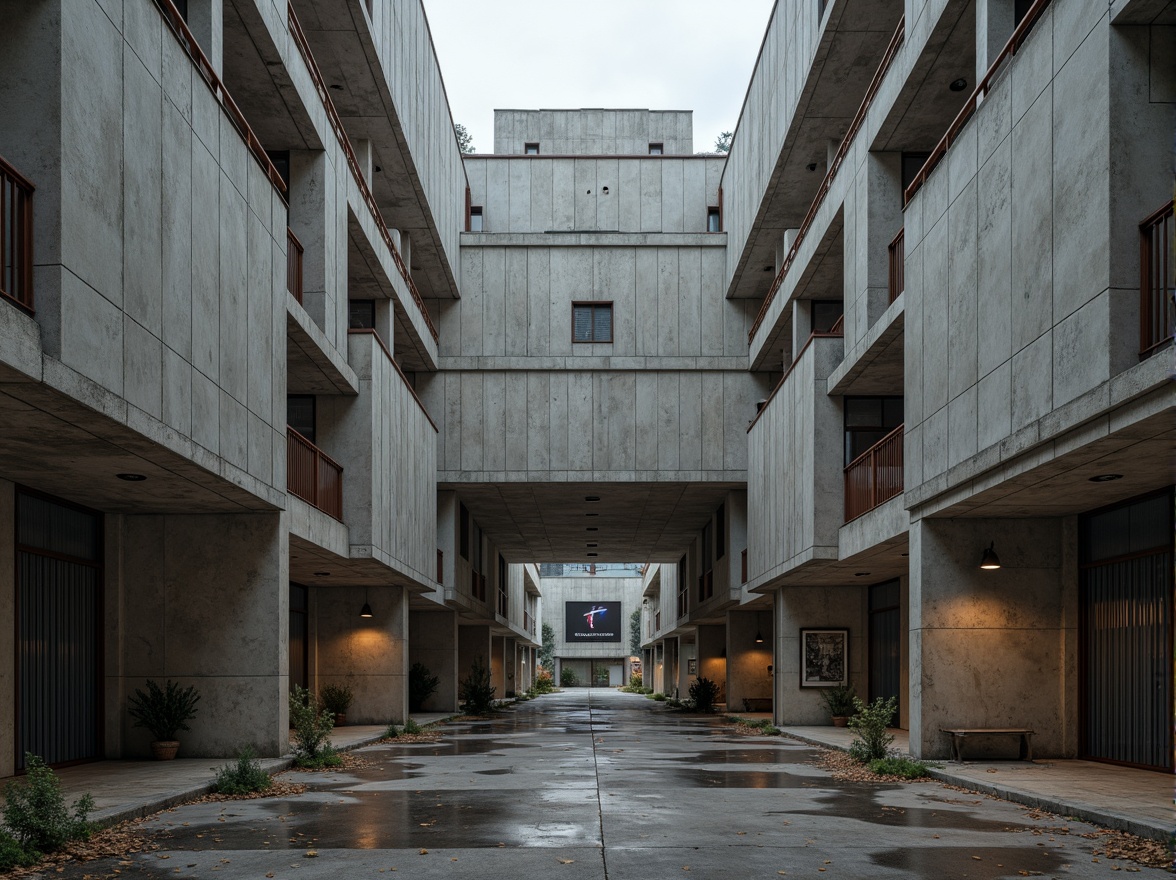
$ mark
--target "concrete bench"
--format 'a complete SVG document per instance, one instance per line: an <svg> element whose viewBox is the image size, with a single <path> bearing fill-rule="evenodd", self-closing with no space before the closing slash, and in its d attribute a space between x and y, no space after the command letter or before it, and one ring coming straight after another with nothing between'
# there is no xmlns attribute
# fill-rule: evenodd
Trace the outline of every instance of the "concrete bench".
<svg viewBox="0 0 1176 880"><path fill-rule="evenodd" d="M1019 737L1019 759L1032 761L1032 738L1034 731L1030 729L1008 728L970 728L968 729L940 729L950 736L953 759L957 763L962 762L961 749L966 739L970 736L980 736L987 737L1000 736Z"/></svg>

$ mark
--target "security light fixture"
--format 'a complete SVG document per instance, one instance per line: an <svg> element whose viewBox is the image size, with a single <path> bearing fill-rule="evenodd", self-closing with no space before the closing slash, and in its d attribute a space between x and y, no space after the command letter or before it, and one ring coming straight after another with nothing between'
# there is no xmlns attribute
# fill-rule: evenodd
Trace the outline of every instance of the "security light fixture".
<svg viewBox="0 0 1176 880"><path fill-rule="evenodd" d="M949 85L950 90L954 92L959 92L965 90L968 85L968 81L964 78L958 78Z"/></svg>
<svg viewBox="0 0 1176 880"><path fill-rule="evenodd" d="M118 479L130 482L139 482L144 481L148 478L145 475L136 473L119 473L115 475Z"/></svg>
<svg viewBox="0 0 1176 880"><path fill-rule="evenodd" d="M589 557L598 557L599 555L598 553L594 552L588 552L586 555Z"/></svg>
<svg viewBox="0 0 1176 880"><path fill-rule="evenodd" d="M1123 474L1116 474L1111 473L1107 474L1101 474L1088 478L1090 482L1095 482L1097 483L1115 481L1123 478Z"/></svg>
<svg viewBox="0 0 1176 880"><path fill-rule="evenodd" d="M808 171L812 172L816 170L817 166L817 162L811 162L806 167Z"/></svg>
<svg viewBox="0 0 1176 880"><path fill-rule="evenodd" d="M597 542L589 542L585 545L589 548L595 548L599 546Z"/></svg>
<svg viewBox="0 0 1176 880"><path fill-rule="evenodd" d="M359 616L362 618L371 618L374 616L370 605L368 601L368 595L366 587L365 590L365 602L362 607Z"/></svg>
<svg viewBox="0 0 1176 880"><path fill-rule="evenodd" d="M1001 564L999 558L994 551L994 542L990 542L990 547L984 550L979 567L984 570L996 570L1001 568Z"/></svg>

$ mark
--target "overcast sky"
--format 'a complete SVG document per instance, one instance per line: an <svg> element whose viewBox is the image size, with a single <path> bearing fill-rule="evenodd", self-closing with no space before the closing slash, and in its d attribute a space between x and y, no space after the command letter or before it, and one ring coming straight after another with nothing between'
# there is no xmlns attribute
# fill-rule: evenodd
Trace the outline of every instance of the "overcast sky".
<svg viewBox="0 0 1176 880"><path fill-rule="evenodd" d="M712 0L596 0L586 3L557 0L423 0L455 121L469 129L477 153L493 151L493 109L635 108L693 110L695 151L710 151L720 130L734 130L772 6L772 0L739 0L723 3Z"/></svg>

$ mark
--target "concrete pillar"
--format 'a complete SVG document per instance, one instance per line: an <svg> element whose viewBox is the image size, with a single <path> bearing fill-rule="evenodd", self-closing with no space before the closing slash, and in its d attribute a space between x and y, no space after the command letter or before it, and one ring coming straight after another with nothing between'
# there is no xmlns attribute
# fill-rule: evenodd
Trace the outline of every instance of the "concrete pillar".
<svg viewBox="0 0 1176 880"><path fill-rule="evenodd" d="M865 185L856 187L846 203L846 221L843 227L844 331L847 347L864 337L868 330L889 307L889 244L903 226L901 175L901 153L868 153L865 168Z"/></svg>
<svg viewBox="0 0 1176 880"><path fill-rule="evenodd" d="M947 758L949 746L941 727L1023 727L1035 729L1034 752L1039 756L1072 757L1077 753L1077 573L1075 520L1045 519L925 519L912 523L910 549L910 741L912 754L925 758ZM994 571L979 569L982 552L992 543L1003 567Z"/></svg>
<svg viewBox="0 0 1176 880"><path fill-rule="evenodd" d="M352 138L352 144L354 153L362 173L363 178L370 188L372 185L373 149L371 140L362 138Z"/></svg>
<svg viewBox="0 0 1176 880"><path fill-rule="evenodd" d="M146 756L150 735L134 726L126 712L126 697L150 678L162 684L168 679L196 687L201 695L197 716L182 737L182 757L225 757L250 744L261 757L279 756L288 752L288 531L283 512L222 515L164 515L107 517L106 527L116 553L108 553L105 589L109 609L106 693L107 717L121 726L121 756Z"/></svg>
<svg viewBox="0 0 1176 880"><path fill-rule="evenodd" d="M964 91L965 95L974 89L976 84L981 81L1000 52L1007 43L1015 28L1014 0L976 0L976 51L974 79Z"/></svg>
<svg viewBox="0 0 1176 880"><path fill-rule="evenodd" d="M698 677L697 673L690 673L690 660L697 660L696 645L694 641L685 637L679 637L677 690L681 699L686 699L689 693L689 689L693 681Z"/></svg>
<svg viewBox="0 0 1176 880"><path fill-rule="evenodd" d="M459 687L462 680L468 677L476 660L489 669L491 662L491 642L490 629L488 625L458 625L458 667L457 676Z"/></svg>
<svg viewBox="0 0 1176 880"><path fill-rule="evenodd" d="M504 686L505 690L505 696L510 696L518 693L518 683L520 679L519 651L516 639L505 637L503 649L505 680Z"/></svg>
<svg viewBox="0 0 1176 880"><path fill-rule="evenodd" d="M457 614L451 611L414 611L409 614L409 654L410 664L421 663L440 679L437 690L423 703L422 712L451 712L457 710L458 666L458 635Z"/></svg>
<svg viewBox="0 0 1176 880"><path fill-rule="evenodd" d="M680 686L679 669L680 665L679 638L673 637L664 640L664 662L663 666L664 692L669 696L674 696L676 691Z"/></svg>
<svg viewBox="0 0 1176 880"><path fill-rule="evenodd" d="M347 713L348 723L363 724L402 723L407 716L408 622L407 591L399 586L353 587L316 587L312 592L312 610L316 623L316 662L312 678L316 691L329 683L350 686L355 700ZM373 618L361 618L358 612L365 602L372 606Z"/></svg>
<svg viewBox="0 0 1176 880"><path fill-rule="evenodd" d="M772 700L772 677L768 667L773 666L772 649L772 615L768 609L760 611L730 611L727 615L726 633L727 705L733 711L745 711L744 699ZM755 642L757 635L764 640L760 643Z"/></svg>
<svg viewBox="0 0 1176 880"><path fill-rule="evenodd" d="M718 702L725 702L727 689L726 630L725 625L701 625L697 628L696 645L696 652L698 664L698 677L712 680L719 688Z"/></svg>
<svg viewBox="0 0 1176 880"><path fill-rule="evenodd" d="M344 213L337 212L335 208L341 194L336 193L336 174L328 164L323 151L291 150L290 155L290 175L288 224L303 246L303 307L310 317L339 346L345 350L346 317L340 314L340 308L346 309L346 264L347 244Z"/></svg>
<svg viewBox="0 0 1176 880"><path fill-rule="evenodd" d="M502 636L491 635L491 644L490 660L491 678L495 693L495 697L500 699L505 696L506 689L505 640Z"/></svg>
<svg viewBox="0 0 1176 880"><path fill-rule="evenodd" d="M5 622L0 628L0 777L12 776L15 772L16 731L15 726L15 649L15 627L11 624L15 619L15 488L13 483L0 480L0 620Z"/></svg>

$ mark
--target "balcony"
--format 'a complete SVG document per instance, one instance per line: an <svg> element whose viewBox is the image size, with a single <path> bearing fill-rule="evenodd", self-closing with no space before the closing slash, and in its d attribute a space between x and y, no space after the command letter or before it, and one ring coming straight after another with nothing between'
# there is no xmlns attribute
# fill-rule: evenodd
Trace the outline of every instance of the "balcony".
<svg viewBox="0 0 1176 880"><path fill-rule="evenodd" d="M509 619L509 605L508 594L506 590L500 587L497 592L496 613L504 619Z"/></svg>
<svg viewBox="0 0 1176 880"><path fill-rule="evenodd" d="M1140 359L1144 360L1173 340L1173 299L1176 289L1173 285L1173 270L1170 247L1173 230L1174 200L1169 202L1140 223L1141 257L1140 318Z"/></svg>
<svg viewBox="0 0 1176 880"><path fill-rule="evenodd" d="M531 613L528 611L524 613L524 630L528 633L533 636L536 634L536 627L534 618Z"/></svg>
<svg viewBox="0 0 1176 880"><path fill-rule="evenodd" d="M297 237L288 227L287 234L287 290L299 304L303 303L303 260L304 248Z"/></svg>
<svg viewBox="0 0 1176 880"><path fill-rule="evenodd" d="M34 186L0 156L0 295L31 315L33 308L32 268L33 260L33 226L32 201Z"/></svg>
<svg viewBox="0 0 1176 880"><path fill-rule="evenodd" d="M888 282L889 302L893 303L903 292L905 287L905 248L904 229L900 229L888 247L889 255L889 275Z"/></svg>
<svg viewBox="0 0 1176 880"><path fill-rule="evenodd" d="M845 490L844 505L845 521L848 522L874 509L903 491L903 426L900 425L850 463L844 470L844 484Z"/></svg>
<svg viewBox="0 0 1176 880"><path fill-rule="evenodd" d="M342 478L343 468L294 429L287 427L288 441L287 478L289 492L336 519L342 521Z"/></svg>

